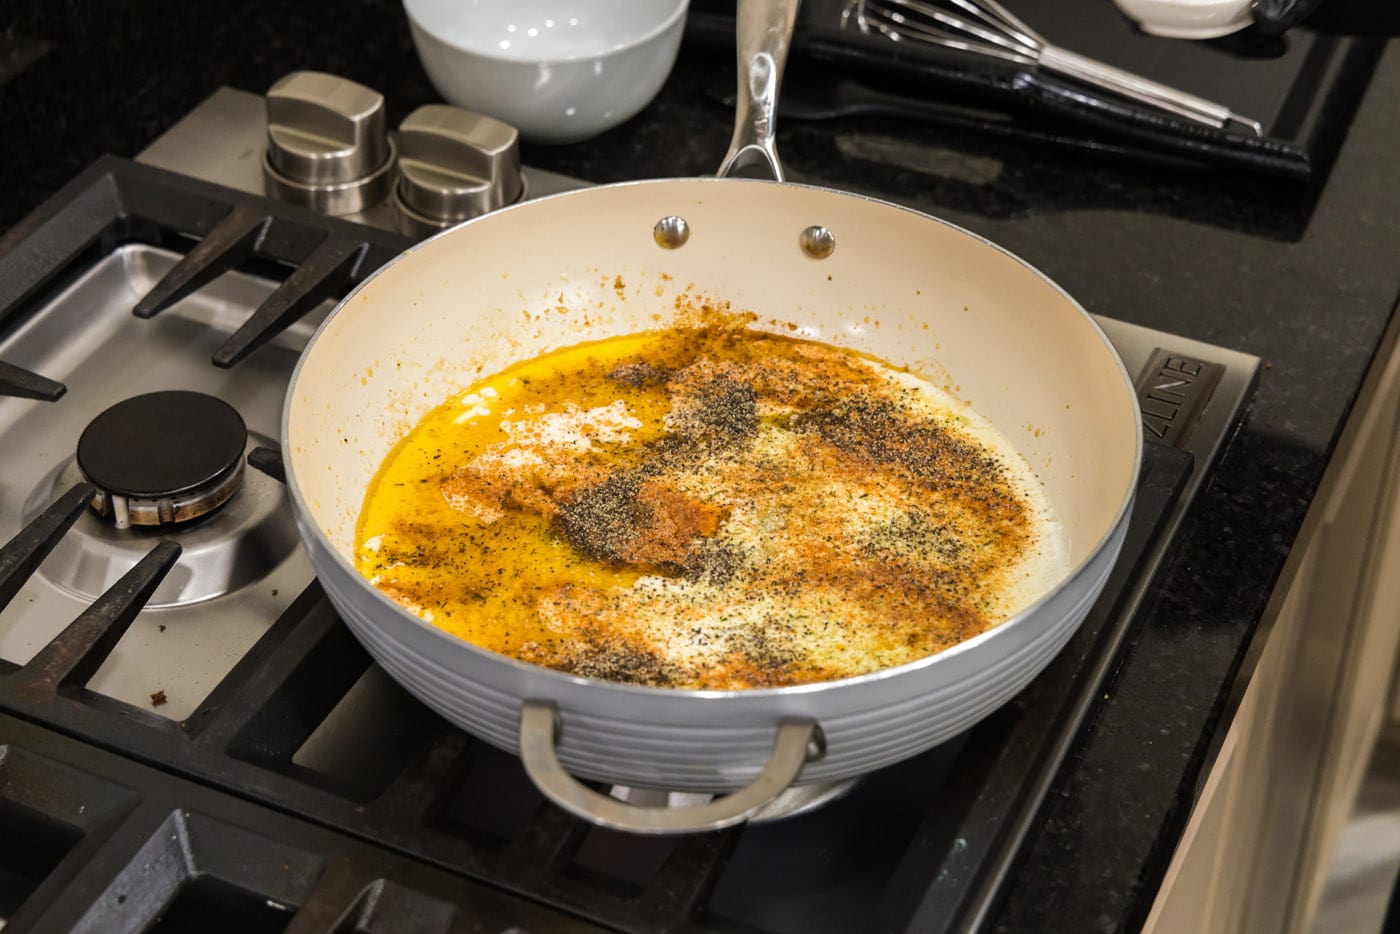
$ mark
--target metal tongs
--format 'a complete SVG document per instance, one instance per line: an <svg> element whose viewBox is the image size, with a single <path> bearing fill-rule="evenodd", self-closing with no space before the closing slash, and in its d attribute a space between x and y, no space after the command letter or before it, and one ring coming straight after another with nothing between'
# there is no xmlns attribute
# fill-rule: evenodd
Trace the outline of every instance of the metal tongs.
<svg viewBox="0 0 1400 934"><path fill-rule="evenodd" d="M988 56L1038 69L1216 129L1241 129L1256 136L1263 136L1260 122L1243 117L1224 106L1170 87L1051 44L995 0L850 0L842 10L842 28L853 25L863 33L878 33L894 41L929 44Z"/></svg>

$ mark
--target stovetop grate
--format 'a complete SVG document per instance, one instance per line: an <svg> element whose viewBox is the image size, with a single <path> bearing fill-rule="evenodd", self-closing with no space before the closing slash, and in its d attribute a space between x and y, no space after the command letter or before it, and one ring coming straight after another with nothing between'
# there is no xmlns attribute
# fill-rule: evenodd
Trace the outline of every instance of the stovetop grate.
<svg viewBox="0 0 1400 934"><path fill-rule="evenodd" d="M0 663L0 711L67 735L59 746L89 743L256 803L261 825L275 824L274 810L353 837L418 865L484 882L608 927L640 931L689 929L798 930L882 927L928 931L967 926L986 911L1137 613L1133 594L1162 522L1193 468L1190 453L1149 443L1128 538L1104 594L1066 649L1026 691L966 735L866 779L849 796L814 813L774 824L679 838L638 838L587 826L542 801L516 760L446 725L383 674L340 622L316 583L306 589L191 715L179 723L84 688L178 555L178 545L163 542L26 664ZM254 351L268 333L356 282L403 247L396 237L110 157L82 176L21 226L23 254L13 233L0 250L0 331L80 265L125 242L170 243L190 236L203 237L135 309L153 314L228 269L273 261L286 279L231 342L227 363ZM90 487L74 487L0 550L0 605L11 599L91 498ZM281 465L275 452L261 451L249 460L275 474ZM187 821L170 832L192 834ZM23 726L3 717L5 731Z"/></svg>
<svg viewBox="0 0 1400 934"><path fill-rule="evenodd" d="M281 931L372 934L444 934L468 931L516 932L593 931L592 925L362 842L113 755L8 716L0 715L0 832L25 846L0 848L0 915L6 929L90 932L141 930L245 934Z"/></svg>
<svg viewBox="0 0 1400 934"><path fill-rule="evenodd" d="M305 209L235 191L113 157L100 160L0 239L0 335L9 321L23 317L34 297L122 244L136 242L187 249L184 258L132 308L136 316L149 319L235 267L269 272L283 282L213 356L215 365L230 368L326 300L342 297L364 278L412 244L409 238L321 215ZM0 394L53 401L62 396L63 385L10 363L0 362Z"/></svg>

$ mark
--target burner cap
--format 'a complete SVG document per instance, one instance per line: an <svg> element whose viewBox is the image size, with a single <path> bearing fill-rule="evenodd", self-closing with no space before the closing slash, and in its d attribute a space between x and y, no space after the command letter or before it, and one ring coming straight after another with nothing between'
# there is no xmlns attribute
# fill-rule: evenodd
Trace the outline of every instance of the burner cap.
<svg viewBox="0 0 1400 934"><path fill-rule="evenodd" d="M232 496L242 479L247 429L236 409L216 397L189 391L164 391L137 396L114 405L92 420L79 439L76 458L81 473L100 490L92 505L97 512L114 519L118 527L177 523L201 516L220 506Z"/></svg>

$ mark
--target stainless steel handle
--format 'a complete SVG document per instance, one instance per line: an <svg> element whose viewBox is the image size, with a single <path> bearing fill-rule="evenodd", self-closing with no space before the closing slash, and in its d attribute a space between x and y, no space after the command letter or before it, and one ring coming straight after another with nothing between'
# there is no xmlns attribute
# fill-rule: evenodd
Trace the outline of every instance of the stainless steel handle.
<svg viewBox="0 0 1400 934"><path fill-rule="evenodd" d="M1262 135L1262 127L1258 122L1235 115L1228 107L1156 82L1054 45L1046 45L1038 51L1037 63L1047 71L1104 89L1166 112L1223 129L1232 123L1250 131L1257 136Z"/></svg>
<svg viewBox="0 0 1400 934"><path fill-rule="evenodd" d="M520 720L520 754L527 773L542 793L561 808L596 825L639 834L673 834L706 832L740 823L772 801L790 786L808 759L822 754L821 732L814 721L784 721L777 730L772 755L760 774L745 788L702 805L678 808L637 806L594 792L567 773L557 758L555 747L560 724L556 705L547 701L526 701Z"/></svg>
<svg viewBox="0 0 1400 934"><path fill-rule="evenodd" d="M800 0L739 0L736 16L736 43L738 62L738 91L736 103L735 127L729 150L717 174L721 177L729 177L743 170L761 169L775 181L783 181L784 175L775 147L776 114L780 84Z"/></svg>

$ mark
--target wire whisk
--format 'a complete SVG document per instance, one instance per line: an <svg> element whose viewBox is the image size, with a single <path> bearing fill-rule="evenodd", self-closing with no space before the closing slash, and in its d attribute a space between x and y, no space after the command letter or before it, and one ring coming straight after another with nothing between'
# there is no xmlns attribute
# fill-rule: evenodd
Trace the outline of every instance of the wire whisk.
<svg viewBox="0 0 1400 934"><path fill-rule="evenodd" d="M1261 137L1260 122L1235 114L1230 108L1142 77L1051 44L996 0L850 0L842 10L842 28L853 27L864 33L882 35L895 42L922 43L978 54L1041 70L1218 129L1240 129Z"/></svg>

